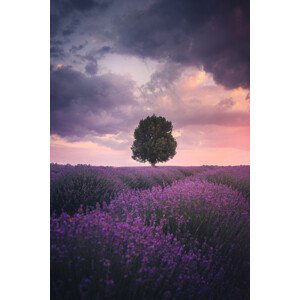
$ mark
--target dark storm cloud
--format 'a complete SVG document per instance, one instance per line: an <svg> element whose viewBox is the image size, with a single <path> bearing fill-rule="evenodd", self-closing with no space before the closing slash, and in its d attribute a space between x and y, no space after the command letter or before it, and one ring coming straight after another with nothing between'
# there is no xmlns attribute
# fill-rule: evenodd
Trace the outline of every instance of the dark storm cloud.
<svg viewBox="0 0 300 300"><path fill-rule="evenodd" d="M76 56L82 60L82 61L86 61L88 62L85 67L86 74L93 75L97 74L98 70L98 60L105 56L107 53L112 52L112 49L111 48L107 46L104 46L99 49L93 50L88 53L84 55L78 55Z"/></svg>
<svg viewBox="0 0 300 300"><path fill-rule="evenodd" d="M232 99L224 97L217 105L213 104L208 108L201 106L201 98L194 100L200 105L198 110L182 100L183 95L174 86L182 74L191 67L202 69L213 74L214 80L227 88L249 87L249 1L193 0L133 0L129 1L117 0L51 0L51 61L53 65L51 71L51 133L73 140L118 133L126 131L131 132L138 120L154 113L169 116L179 128L190 125L206 125L247 126L249 122L248 112L235 112L231 110L234 103ZM133 81L123 76L108 74L97 76L101 59L109 53L131 55L143 58L150 58L160 63L148 82L140 87L138 97ZM168 106L164 107L160 96L167 95L172 102L173 111ZM74 68L58 66L73 64ZM110 141L100 139L100 143L110 143Z"/></svg>
<svg viewBox="0 0 300 300"><path fill-rule="evenodd" d="M116 133L130 125L130 119L137 104L134 94L134 83L126 77L112 74L88 77L82 73L74 70L70 67L63 67L56 69L52 68L51 75L51 84L50 88L51 94L51 133L59 135L63 137L83 137L89 134L99 134Z"/></svg>
<svg viewBox="0 0 300 300"><path fill-rule="evenodd" d="M97 62L98 59L100 59L110 52L112 52L112 48L108 46L104 46L100 48L95 50L95 49L90 51L84 55L77 55L84 61L93 62Z"/></svg>
<svg viewBox="0 0 300 300"><path fill-rule="evenodd" d="M63 44L63 42L59 40L53 39L52 41L51 39L50 56L53 58L61 58L65 57L65 52L62 46Z"/></svg>
<svg viewBox="0 0 300 300"><path fill-rule="evenodd" d="M84 43L77 46L75 45L72 46L69 50L70 53L78 53L76 52L80 51L86 47L88 43L86 40Z"/></svg>
<svg viewBox="0 0 300 300"><path fill-rule="evenodd" d="M80 19L84 18L88 18L90 13L96 12L100 13L104 11L109 7L113 0L50 0L50 10L51 8L50 19L51 23L50 26L51 36L55 36L62 31L64 35L69 35L73 33L81 22L80 23Z"/></svg>
<svg viewBox="0 0 300 300"><path fill-rule="evenodd" d="M65 57L65 53L63 48L58 46L51 46L50 49L50 56L54 58L63 58Z"/></svg>
<svg viewBox="0 0 300 300"><path fill-rule="evenodd" d="M85 67L85 70L87 74L91 75L95 75L98 71L98 66L97 62L92 62L88 63Z"/></svg>
<svg viewBox="0 0 300 300"><path fill-rule="evenodd" d="M68 36L75 32L76 31L76 27L79 26L80 22L78 19L73 19L63 30L62 32L63 36Z"/></svg>
<svg viewBox="0 0 300 300"><path fill-rule="evenodd" d="M148 1L144 0L124 2L119 0L52 0L51 5L51 15L52 37L56 34L79 37L79 32L92 37L101 32L112 44L115 52L182 64L188 66L204 67L205 71L212 73L215 81L228 88L234 88L238 87L249 88L249 62L250 58L249 31L249 0L233 0L229 1L217 0L158 0Z"/></svg>
<svg viewBox="0 0 300 300"><path fill-rule="evenodd" d="M242 87L249 88L249 0L243 1L237 1L178 0L155 0L143 10L135 11L120 19L117 24L117 42L120 51L135 55L161 60L167 60L191 66L203 66L206 71L212 73L216 82L221 84L228 88Z"/></svg>

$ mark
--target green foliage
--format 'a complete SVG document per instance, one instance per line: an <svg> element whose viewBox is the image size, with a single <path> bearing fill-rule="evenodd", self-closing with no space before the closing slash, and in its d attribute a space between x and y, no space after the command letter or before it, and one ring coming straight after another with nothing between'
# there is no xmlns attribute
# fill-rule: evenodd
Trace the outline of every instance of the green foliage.
<svg viewBox="0 0 300 300"><path fill-rule="evenodd" d="M172 135L172 131L173 127L171 122L160 116L152 115L151 117L149 116L139 122L139 126L135 129L134 136L135 139L131 148L132 152L132 158L140 162L144 162L148 161L153 166L159 162L165 162L174 157L176 153L177 142Z"/></svg>

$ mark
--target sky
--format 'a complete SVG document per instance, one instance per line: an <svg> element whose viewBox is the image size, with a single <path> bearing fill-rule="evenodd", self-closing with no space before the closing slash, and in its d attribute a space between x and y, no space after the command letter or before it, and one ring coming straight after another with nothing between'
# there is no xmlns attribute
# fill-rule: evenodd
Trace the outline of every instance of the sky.
<svg viewBox="0 0 300 300"><path fill-rule="evenodd" d="M51 41L50 94L51 162L63 164L84 164L114 166L143 166L131 158L131 145L133 141L133 133L140 120L152 114L160 115L173 122L173 134L178 144L175 157L163 165L232 165L249 164L249 122L250 104L249 81L250 50L249 31L249 1L164 0L51 0Z"/></svg>

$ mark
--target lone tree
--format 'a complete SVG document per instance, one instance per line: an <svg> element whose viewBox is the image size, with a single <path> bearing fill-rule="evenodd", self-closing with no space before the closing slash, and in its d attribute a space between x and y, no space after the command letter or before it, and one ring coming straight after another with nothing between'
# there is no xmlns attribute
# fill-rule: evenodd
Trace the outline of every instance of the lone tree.
<svg viewBox="0 0 300 300"><path fill-rule="evenodd" d="M132 158L140 162L145 162L147 161L154 167L156 163L168 161L169 159L173 158L176 153L177 142L172 135L172 131L173 127L171 122L166 120L164 117L153 115L150 117L149 115L146 119L142 119L139 123L138 127L134 130L134 137L135 139L131 148L132 152Z"/></svg>

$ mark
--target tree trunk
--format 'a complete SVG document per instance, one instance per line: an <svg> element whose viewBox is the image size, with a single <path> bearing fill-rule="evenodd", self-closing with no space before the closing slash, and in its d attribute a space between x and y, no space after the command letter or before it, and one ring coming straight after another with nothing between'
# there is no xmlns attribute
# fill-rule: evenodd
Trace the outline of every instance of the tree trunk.
<svg viewBox="0 0 300 300"><path fill-rule="evenodd" d="M155 163L151 163L152 168L153 167L156 167Z"/></svg>

